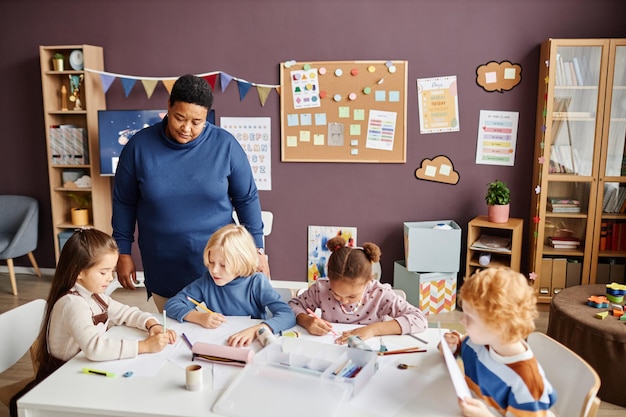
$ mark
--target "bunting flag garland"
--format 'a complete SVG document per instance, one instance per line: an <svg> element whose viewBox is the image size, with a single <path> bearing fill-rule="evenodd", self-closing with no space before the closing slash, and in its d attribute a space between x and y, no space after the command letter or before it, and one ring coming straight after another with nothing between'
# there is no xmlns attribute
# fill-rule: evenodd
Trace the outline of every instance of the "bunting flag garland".
<svg viewBox="0 0 626 417"><path fill-rule="evenodd" d="M146 92L147 98L150 99L152 95L157 84L157 80L148 80L145 79L141 80L143 85Z"/></svg>
<svg viewBox="0 0 626 417"><path fill-rule="evenodd" d="M241 80L237 80L238 87L240 99L242 102L248 92L252 86L253 85L247 82L248 81Z"/></svg>
<svg viewBox="0 0 626 417"><path fill-rule="evenodd" d="M147 98L151 98L159 82L164 86L169 94L178 77L143 77L120 74L96 70L85 68L84 71L99 74L101 79L103 90L106 95L115 79L120 78L124 91L127 98L139 80L145 91ZM214 71L207 73L196 75L205 79L214 91L219 76L221 92L224 92L232 80L237 81L238 90L241 102L245 97L251 88L255 85L261 106L264 106L271 90L275 90L280 95L280 86L254 83L241 79L220 71Z"/></svg>

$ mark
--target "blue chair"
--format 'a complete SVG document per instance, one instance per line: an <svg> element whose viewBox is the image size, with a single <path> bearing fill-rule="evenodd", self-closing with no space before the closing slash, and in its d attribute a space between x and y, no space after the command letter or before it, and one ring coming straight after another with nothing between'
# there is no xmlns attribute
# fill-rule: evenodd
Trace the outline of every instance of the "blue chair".
<svg viewBox="0 0 626 417"><path fill-rule="evenodd" d="M13 295L17 295L17 289L13 259L27 254L37 276L41 277L41 273L36 262L32 252L36 249L38 240L38 224L39 216L37 200L31 197L16 195L0 195L0 260L6 260L9 272L12 288Z"/></svg>

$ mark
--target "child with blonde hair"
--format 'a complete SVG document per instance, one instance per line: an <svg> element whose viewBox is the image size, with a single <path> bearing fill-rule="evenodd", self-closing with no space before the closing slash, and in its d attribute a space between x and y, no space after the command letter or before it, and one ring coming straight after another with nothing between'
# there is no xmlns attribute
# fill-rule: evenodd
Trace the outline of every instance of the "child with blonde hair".
<svg viewBox="0 0 626 417"><path fill-rule="evenodd" d="M475 417L499 415L528 416L547 416L552 415L548 410L556 402L556 394L525 340L535 328L534 320L538 316L535 292L522 274L507 268L487 268L474 274L465 281L460 290L460 296L463 312L461 319L467 333L464 337L457 332L446 333L444 337L453 352L463 360L465 377L470 389L478 398L459 399L459 406L463 415Z"/></svg>
<svg viewBox="0 0 626 417"><path fill-rule="evenodd" d="M376 336L422 332L427 328L427 320L423 313L394 292L389 284L383 284L372 278L372 264L379 261L381 254L380 248L376 244L368 242L361 248L346 247L346 241L341 237L334 237L327 242L328 249L332 252L328 261L328 279L319 279L303 293L288 302L295 314L297 323L313 335L324 335L332 330L332 323L341 323L360 324L365 326L340 334L336 341L341 344L346 343L349 336L354 335L366 340ZM317 318L309 312L321 308L321 317Z"/></svg>
<svg viewBox="0 0 626 417"><path fill-rule="evenodd" d="M238 347L247 346L255 339L257 331L262 327L274 333L293 327L295 323L294 314L275 289L271 286L270 281L263 273L257 272L258 256L257 250L251 234L242 226L231 224L218 229L211 237L204 250L204 260L207 270L203 275L185 287L165 304L167 315L181 322L186 321L198 324L206 328L215 329L225 322L225 316L246 316L263 321L259 324L229 336L228 345ZM212 312L197 311L190 298L198 302L203 302ZM266 307L272 313L272 317L268 317Z"/></svg>

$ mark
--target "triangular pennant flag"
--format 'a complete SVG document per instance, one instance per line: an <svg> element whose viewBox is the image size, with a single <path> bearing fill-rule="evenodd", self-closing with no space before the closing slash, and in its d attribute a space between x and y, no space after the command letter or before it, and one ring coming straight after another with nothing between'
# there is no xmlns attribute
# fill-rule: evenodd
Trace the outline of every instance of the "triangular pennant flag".
<svg viewBox="0 0 626 417"><path fill-rule="evenodd" d="M150 99L152 95L157 84L158 80L150 79L142 79L141 81L143 85L146 92L147 98Z"/></svg>
<svg viewBox="0 0 626 417"><path fill-rule="evenodd" d="M127 97L128 97L134 86L136 82L136 79L124 78L122 76L121 80L124 88L126 98Z"/></svg>
<svg viewBox="0 0 626 417"><path fill-rule="evenodd" d="M101 73L100 76L102 83L104 93L106 94L112 83L115 79L116 77L109 74Z"/></svg>
<svg viewBox="0 0 626 417"><path fill-rule="evenodd" d="M176 80L177 79L163 79L165 80L161 80L161 81L169 93L171 93L172 88Z"/></svg>
<svg viewBox="0 0 626 417"><path fill-rule="evenodd" d="M218 73L214 74L208 75L201 77L203 78L208 82L211 87L212 90L214 91Z"/></svg>
<svg viewBox="0 0 626 417"><path fill-rule="evenodd" d="M263 107L271 90L271 87L259 86L257 86L257 90L259 97L262 108Z"/></svg>
<svg viewBox="0 0 626 417"><path fill-rule="evenodd" d="M241 80L237 80L238 88L239 89L240 101L242 101L252 86L252 84L246 81Z"/></svg>
<svg viewBox="0 0 626 417"><path fill-rule="evenodd" d="M281 86L277 86L276 88L275 86L275 89L279 95L281 94L280 87Z"/></svg>
<svg viewBox="0 0 626 417"><path fill-rule="evenodd" d="M220 81L222 94L224 92L226 88L233 78L233 77L226 73L222 72L221 74Z"/></svg>

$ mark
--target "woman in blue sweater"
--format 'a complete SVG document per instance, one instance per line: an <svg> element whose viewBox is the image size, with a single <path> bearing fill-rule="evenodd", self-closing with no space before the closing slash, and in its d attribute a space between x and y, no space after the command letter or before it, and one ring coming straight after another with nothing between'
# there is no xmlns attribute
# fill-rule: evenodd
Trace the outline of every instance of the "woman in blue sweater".
<svg viewBox="0 0 626 417"><path fill-rule="evenodd" d="M215 232L209 240L204 251L204 260L207 270L203 275L184 288L175 296L169 299L165 306L167 315L181 322L186 321L198 324L206 328L213 329L223 324L226 316L249 316L255 319L262 319L261 323L230 336L227 343L231 346L248 346L254 339L261 328L276 333L292 327L296 324L295 316L291 309L281 298L265 275L255 272L258 259L252 237L244 227L235 225L227 225ZM194 301L199 303L204 302L211 312L197 311ZM271 312L272 316L268 317L266 308Z"/></svg>
<svg viewBox="0 0 626 417"><path fill-rule="evenodd" d="M257 248L263 248L261 209L257 190L247 156L240 145L229 132L206 122L213 100L211 89L206 80L192 75L184 75L177 80L172 89L168 104L167 116L161 122L140 131L125 145L116 170L113 199L113 235L121 251L116 271L123 288L135 289L136 271L131 252L136 223L138 227L138 241L142 259L148 296L152 295L157 308L161 312L166 300L203 273L202 251L211 234L224 225L233 223L232 214L234 208L241 222L253 236ZM269 275L269 267L265 256L259 255L259 270Z"/></svg>

